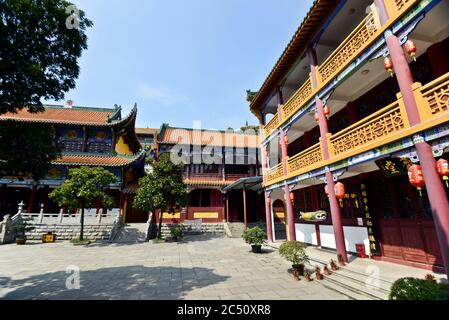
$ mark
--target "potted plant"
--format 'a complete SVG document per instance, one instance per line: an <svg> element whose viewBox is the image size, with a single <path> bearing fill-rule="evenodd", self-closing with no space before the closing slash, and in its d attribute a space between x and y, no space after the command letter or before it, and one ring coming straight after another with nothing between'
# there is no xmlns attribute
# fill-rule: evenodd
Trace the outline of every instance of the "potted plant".
<svg viewBox="0 0 449 320"><path fill-rule="evenodd" d="M330 264L332 271L337 271L339 268L336 262L332 259L330 260Z"/></svg>
<svg viewBox="0 0 449 320"><path fill-rule="evenodd" d="M279 251L280 255L288 261L292 263L292 270L294 275L296 274L303 275L304 273L305 263L308 263L310 261L305 251L305 245L299 242L295 241L289 241L284 243L280 246Z"/></svg>
<svg viewBox="0 0 449 320"><path fill-rule="evenodd" d="M310 271L306 270L305 269L304 276L306 281L308 282L312 282L314 280L311 278L311 274Z"/></svg>
<svg viewBox="0 0 449 320"><path fill-rule="evenodd" d="M24 217L20 215L16 223L15 228L15 236L16 244L19 245L23 245L25 244L27 240L26 233L31 231L36 228L30 223L31 219L32 218Z"/></svg>
<svg viewBox="0 0 449 320"><path fill-rule="evenodd" d="M329 269L327 265L325 266L324 266L323 270L324 274L328 276L331 275L331 271Z"/></svg>
<svg viewBox="0 0 449 320"><path fill-rule="evenodd" d="M262 245L264 245L265 244L267 239L267 235L265 231L258 227L253 227L255 228L248 229L243 232L242 236L246 243L251 244L253 253L261 253L262 251Z"/></svg>
<svg viewBox="0 0 449 320"><path fill-rule="evenodd" d="M315 273L317 281L318 280L323 280L324 277L323 276L321 272L321 269L318 265L315 269Z"/></svg>
<svg viewBox="0 0 449 320"><path fill-rule="evenodd" d="M182 238L183 232L182 226L176 224L171 227L170 231L172 238L175 242L179 242L178 241L181 236Z"/></svg>

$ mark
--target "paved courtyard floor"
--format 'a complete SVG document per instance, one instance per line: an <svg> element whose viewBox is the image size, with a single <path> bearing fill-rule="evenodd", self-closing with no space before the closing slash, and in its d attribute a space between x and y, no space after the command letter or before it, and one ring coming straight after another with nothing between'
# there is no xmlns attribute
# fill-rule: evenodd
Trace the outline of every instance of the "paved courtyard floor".
<svg viewBox="0 0 449 320"><path fill-rule="evenodd" d="M173 243L155 244L151 243L133 244L116 244L102 243L92 244L88 247L75 247L66 242L47 245L33 244L24 246L8 245L0 246L0 299L117 299L170 300L174 299L203 300L249 300L253 299L268 300L290 299L301 300L324 300L347 299L345 296L324 287L318 282L295 281L288 272L289 264L282 259L276 251L267 248L265 254L256 255L251 253L248 246L240 239L218 238L203 236L187 237L183 243ZM79 290L76 286L76 268L79 268ZM66 282L70 287L75 289L67 289Z"/></svg>

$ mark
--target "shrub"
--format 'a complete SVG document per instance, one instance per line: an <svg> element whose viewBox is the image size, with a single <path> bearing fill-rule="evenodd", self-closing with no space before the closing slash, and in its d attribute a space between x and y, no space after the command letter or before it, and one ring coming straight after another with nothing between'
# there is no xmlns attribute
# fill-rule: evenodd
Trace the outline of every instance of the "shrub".
<svg viewBox="0 0 449 320"><path fill-rule="evenodd" d="M415 278L403 278L398 280L393 284L389 298L391 300L449 300L449 285L445 284L438 283L435 281L424 280Z"/></svg>
<svg viewBox="0 0 449 320"><path fill-rule="evenodd" d="M173 225L170 230L171 236L175 239L176 239L182 236L183 232L183 230L181 226L177 225Z"/></svg>
<svg viewBox="0 0 449 320"><path fill-rule="evenodd" d="M258 227L253 227L255 228L248 229L244 231L242 237L244 238L245 242L251 245L261 246L261 245L265 244L267 239L267 235L265 231Z"/></svg>
<svg viewBox="0 0 449 320"><path fill-rule="evenodd" d="M285 259L290 262L294 265L302 265L309 262L310 261L305 251L305 245L302 243L295 241L289 241L282 244L279 249L279 254Z"/></svg>

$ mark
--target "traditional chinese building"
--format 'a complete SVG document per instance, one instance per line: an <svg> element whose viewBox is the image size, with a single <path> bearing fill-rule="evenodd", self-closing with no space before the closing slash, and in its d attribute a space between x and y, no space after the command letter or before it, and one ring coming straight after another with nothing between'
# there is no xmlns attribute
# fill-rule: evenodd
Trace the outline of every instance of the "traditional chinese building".
<svg viewBox="0 0 449 320"><path fill-rule="evenodd" d="M182 160L184 164L184 180L188 187L189 195L187 207L173 215L168 214L164 215L165 222L169 223L173 221L180 222L187 220L201 219L203 223L239 222L248 224L265 220L263 193L261 195L261 169L259 159L259 137L256 133L252 134L196 129L177 128L164 124L159 131L157 142L159 155L170 153L174 161Z"/></svg>
<svg viewBox="0 0 449 320"><path fill-rule="evenodd" d="M2 121L11 120L27 123L41 123L53 127L56 134L54 138L56 143L63 147L62 156L52 163L52 168L43 180L35 181L28 177L0 177L0 213L5 214L17 214L17 206L19 202L23 201L28 212L39 212L42 208L47 213L58 213L61 209L48 198L48 194L63 183L67 177L69 168L84 166L103 167L115 174L117 182L109 186L108 190L114 199L114 207L123 209L125 198L132 196L132 192L126 192L131 186L136 185L139 178L143 175L144 153L136 136L134 127L138 108L134 107L128 116L122 118L120 106L111 109L101 108L75 107L70 101L66 106L45 106L45 111L41 113L30 113L25 109L15 114L10 113L0 116L0 126ZM101 204L97 204L97 209L101 209Z"/></svg>
<svg viewBox="0 0 449 320"><path fill-rule="evenodd" d="M347 261L347 253L363 250L377 259L449 272L449 208L446 182L449 138L449 0L316 0L295 34L258 92L247 94L251 110L259 120L263 131L262 152L267 221L271 223L273 213L286 212L289 238L319 246L335 249ZM273 240L278 237L268 222L269 239Z"/></svg>

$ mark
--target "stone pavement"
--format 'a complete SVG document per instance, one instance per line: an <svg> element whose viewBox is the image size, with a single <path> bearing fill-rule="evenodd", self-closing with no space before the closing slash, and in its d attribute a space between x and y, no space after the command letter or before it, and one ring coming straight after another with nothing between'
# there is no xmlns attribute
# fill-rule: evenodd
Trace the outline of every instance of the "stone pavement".
<svg viewBox="0 0 449 320"><path fill-rule="evenodd" d="M46 245L36 244L22 246L10 245L0 246L0 299L134 299L157 300L165 299L214 300L249 300L253 299L270 300L290 299L299 300L326 300L347 299L346 296L326 288L319 282L295 281L288 272L289 266L274 250L268 248L264 254L256 255L251 253L249 247L240 239L219 238L208 236L191 236L182 243L172 243L156 244L151 243L133 244L96 243L86 247L75 247L66 242ZM65 272L68 266L78 267L80 271L80 289L68 290L65 284L76 285L73 271Z"/></svg>

